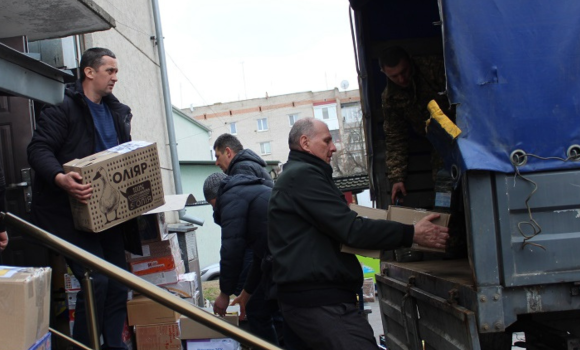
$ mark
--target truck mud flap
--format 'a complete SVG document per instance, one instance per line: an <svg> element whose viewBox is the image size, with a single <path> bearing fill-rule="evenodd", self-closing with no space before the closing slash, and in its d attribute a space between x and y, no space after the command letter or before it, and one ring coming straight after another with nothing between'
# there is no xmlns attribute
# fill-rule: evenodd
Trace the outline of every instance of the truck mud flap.
<svg viewBox="0 0 580 350"><path fill-rule="evenodd" d="M387 347L391 350L423 350L423 341L427 350L480 350L478 333L475 314L469 310L415 287L412 276L407 284L384 275L376 275L380 307Z"/></svg>

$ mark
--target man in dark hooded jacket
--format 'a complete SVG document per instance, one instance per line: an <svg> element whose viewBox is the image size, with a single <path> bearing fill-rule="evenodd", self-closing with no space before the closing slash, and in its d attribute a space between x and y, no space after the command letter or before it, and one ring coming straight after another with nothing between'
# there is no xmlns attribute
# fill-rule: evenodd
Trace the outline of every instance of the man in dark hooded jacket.
<svg viewBox="0 0 580 350"><path fill-rule="evenodd" d="M92 194L91 184L81 184L82 177L76 172L64 173L63 164L74 159L79 159L131 140L130 134L131 110L111 94L117 80L117 59L112 51L102 48L91 48L83 54L80 65L81 77L75 84L68 86L62 103L43 109L38 118L35 132L28 147L28 160L35 173L35 180L33 185L32 212L34 224L95 255L121 268L126 269L124 235L123 224L99 233L85 232L75 229L68 196L86 204ZM126 307L127 287L97 272L91 272L96 302L95 307L98 319L98 331L102 334L104 342L103 349L128 349L121 338L127 314ZM82 287L77 296L75 313L76 317L73 332L74 339L86 345L91 346L87 325L84 298L85 292ZM82 280L85 270L82 265L71 259L66 260L76 278Z"/></svg>
<svg viewBox="0 0 580 350"><path fill-rule="evenodd" d="M251 175L265 180L264 184L272 188L274 184L265 168L266 162L250 149L244 149L240 141L235 136L225 133L218 137L214 143L214 149L216 160L216 165L226 174L231 176L239 174ZM250 266L253 253L249 247L245 253L245 257L243 265L245 267L241 270L240 281L244 281L248 273ZM243 287L243 284L239 284L234 294L238 295Z"/></svg>
<svg viewBox="0 0 580 350"><path fill-rule="evenodd" d="M274 325L274 318L277 313L277 306L275 300L266 300L264 289L268 276L262 276L263 260L270 256L267 244L267 211L271 190L270 186L265 185L265 180L254 176L241 174L227 177L224 173L214 173L208 177L204 183L204 195L206 199L214 208L214 222L221 226L220 273L220 293L214 304L214 312L223 316L230 301L230 296L235 293L240 280L245 259L246 247L251 248L253 253L252 263L247 276L243 282L243 290L233 303L239 303L241 308L241 315L242 319L247 312L248 322L252 333L278 346L278 338Z"/></svg>

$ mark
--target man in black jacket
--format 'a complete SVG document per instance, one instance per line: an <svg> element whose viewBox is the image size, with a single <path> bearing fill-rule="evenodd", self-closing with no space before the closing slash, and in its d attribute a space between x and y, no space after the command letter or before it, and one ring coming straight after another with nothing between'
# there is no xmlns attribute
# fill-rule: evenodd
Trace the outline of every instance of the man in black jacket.
<svg viewBox="0 0 580 350"><path fill-rule="evenodd" d="M84 157L131 140L130 133L131 111L129 107L121 103L111 93L117 81L117 59L112 51L102 48L91 48L83 54L80 66L81 78L74 84L67 86L63 102L43 109L37 120L37 126L28 149L28 160L35 173L32 202L33 219L36 225L119 267L126 269L124 237L121 227L117 226L100 233L84 232L75 229L69 200L69 196L86 205L92 194L91 184L81 184L82 177L76 172L65 173L62 165L71 160ZM91 275L93 279L98 321L98 331L102 333L105 349L127 349L122 340L122 333L126 316L127 289L122 284L94 271ZM73 333L75 339L86 345L91 345L87 327L83 289L77 295ZM71 259L66 260L77 279L82 280L85 270L82 265Z"/></svg>
<svg viewBox="0 0 580 350"><path fill-rule="evenodd" d="M267 277L262 275L263 260L269 255L267 244L267 209L271 191L271 187L264 184L264 180L251 175L240 174L228 177L222 173L214 173L207 178L204 183L204 195L206 199L214 208L214 222L221 226L220 275L220 293L214 303L214 312L223 316L230 302L230 296L236 293L237 286L242 278L241 274L245 259L246 247L251 247L253 254L252 264L247 275L242 282L243 288L241 294L233 301L240 304L241 312L240 318L244 318L247 312L249 326L252 333L278 346L278 338L274 324L274 318L278 312L275 301L266 299L264 288L264 283Z"/></svg>
<svg viewBox="0 0 580 350"><path fill-rule="evenodd" d="M356 295L362 285L364 275L356 256L340 252L341 243L356 248L389 250L404 246L408 247L414 242L430 247L443 248L448 237L447 228L435 225L429 222L439 216L434 213L412 226L385 220L373 220L360 217L350 209L342 194L333 182L330 161L335 149L329 129L324 122L309 117L296 122L290 132L289 138L290 154L284 170L274 186L270 202L268 219L269 227L268 240L273 259L273 277L278 289L277 297L285 321L296 334L307 344L309 349L378 349L372 329L356 307Z"/></svg>
<svg viewBox="0 0 580 350"><path fill-rule="evenodd" d="M239 174L251 175L265 180L264 185L272 187L274 183L265 168L266 162L250 149L244 149L240 141L235 136L225 133L218 137L214 143L214 149L216 160L216 165L226 174L231 176ZM253 254L250 247L246 251L243 266L240 277L240 281L245 281L247 275L249 271ZM236 296L240 293L243 287L243 283L239 283L235 291Z"/></svg>
<svg viewBox="0 0 580 350"><path fill-rule="evenodd" d="M273 181L265 168L266 162L250 149L244 149L240 141L233 135L226 133L219 136L214 143L214 148L216 160L216 164L222 171L228 175L244 174L248 175L252 175L265 180L265 184L271 187L273 186Z"/></svg>

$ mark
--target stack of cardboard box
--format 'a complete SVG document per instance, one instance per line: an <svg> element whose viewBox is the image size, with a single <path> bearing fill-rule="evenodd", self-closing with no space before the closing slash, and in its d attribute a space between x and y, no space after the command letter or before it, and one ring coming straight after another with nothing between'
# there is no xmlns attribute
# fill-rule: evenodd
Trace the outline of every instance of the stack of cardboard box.
<svg viewBox="0 0 580 350"><path fill-rule="evenodd" d="M13 350L51 350L51 335L49 331L51 269L47 267L43 268L30 268L7 266L0 266L0 288L2 292L0 298L0 349Z"/></svg>

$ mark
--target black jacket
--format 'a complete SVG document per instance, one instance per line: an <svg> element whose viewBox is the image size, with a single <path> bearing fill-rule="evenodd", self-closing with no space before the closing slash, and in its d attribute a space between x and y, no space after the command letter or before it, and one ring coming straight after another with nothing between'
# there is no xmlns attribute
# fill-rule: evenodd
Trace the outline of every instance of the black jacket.
<svg viewBox="0 0 580 350"><path fill-rule="evenodd" d="M273 189L269 207L269 231L268 235L269 247L273 257L273 278L278 287L278 299L283 302L304 306L331 304L354 301L356 292L360 290L363 280L362 268L355 255L340 252L341 243L355 248L374 249L390 249L412 245L414 226L383 220L373 220L360 217L350 209L343 195L333 182L331 166L319 158L304 152L291 151L287 162Z"/></svg>
<svg viewBox="0 0 580 350"><path fill-rule="evenodd" d="M32 208L33 220L39 226L73 243L79 238L79 233L74 228L71 210L67 193L55 184L54 179L58 173L64 173L63 164L74 159L79 159L95 153L96 137L96 131L92 116L85 100L81 82L77 82L67 86L63 102L55 106L48 106L44 108L37 119L36 129L27 150L29 163L34 171L35 175L33 186ZM119 144L130 141L130 124L132 117L130 107L121 103L112 94L103 98L103 102L107 105L113 117ZM111 229L119 229L118 225Z"/></svg>
<svg viewBox="0 0 580 350"><path fill-rule="evenodd" d="M241 174L227 177L221 183L214 212L214 222L222 227L222 241L220 253L221 257L220 264L220 290L224 293L229 295L234 294L243 265L245 251L247 246L253 250L253 262L245 282L244 289L251 295L260 282L261 278L261 261L268 254L267 239L267 215L268 203L272 189L264 184L265 180L253 176Z"/></svg>
<svg viewBox="0 0 580 350"><path fill-rule="evenodd" d="M266 162L250 149L244 149L236 154L230 163L225 173L228 175L244 174L251 175L264 179L267 186L272 187L274 183L265 168Z"/></svg>

